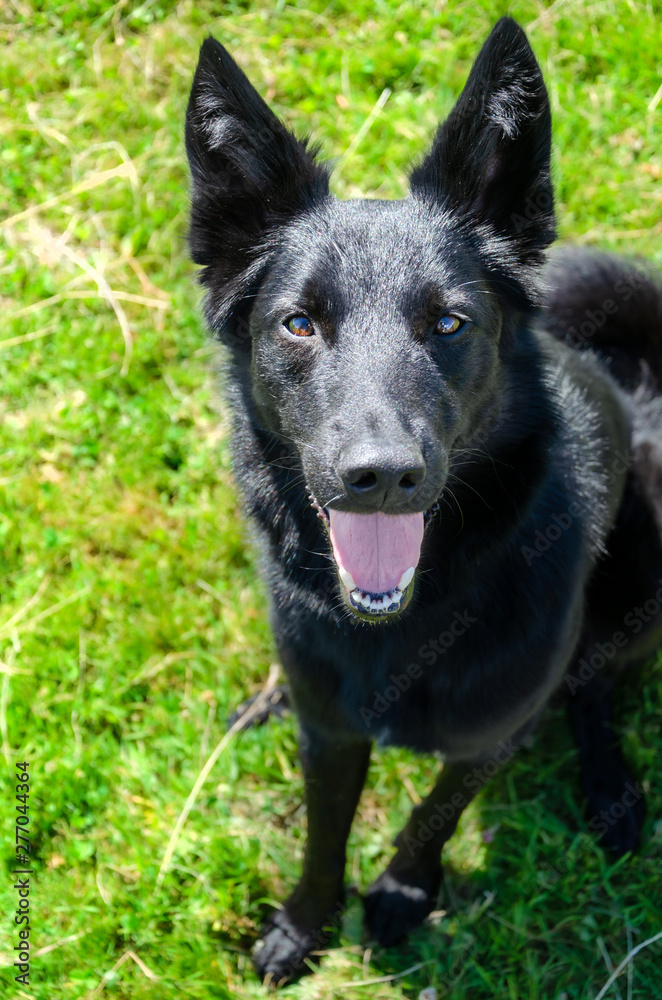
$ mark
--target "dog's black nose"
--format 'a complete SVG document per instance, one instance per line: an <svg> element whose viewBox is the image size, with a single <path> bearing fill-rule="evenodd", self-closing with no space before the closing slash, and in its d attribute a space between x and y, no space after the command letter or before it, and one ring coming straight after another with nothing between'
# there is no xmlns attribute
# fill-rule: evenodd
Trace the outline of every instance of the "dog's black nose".
<svg viewBox="0 0 662 1000"><path fill-rule="evenodd" d="M397 448L363 443L345 450L341 455L337 470L349 497L361 504L376 510L402 505L412 500L418 492L425 479L426 467L422 454L416 445Z"/></svg>

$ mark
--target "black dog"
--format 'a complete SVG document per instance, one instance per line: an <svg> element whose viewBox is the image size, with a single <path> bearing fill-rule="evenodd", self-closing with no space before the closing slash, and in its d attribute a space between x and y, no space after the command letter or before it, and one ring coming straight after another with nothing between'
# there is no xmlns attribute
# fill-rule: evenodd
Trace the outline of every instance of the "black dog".
<svg viewBox="0 0 662 1000"><path fill-rule="evenodd" d="M256 968L277 982L294 974L342 903L346 840L366 773L372 740L442 753L447 763L436 786L397 838L395 857L364 898L371 936L388 946L424 919L435 903L442 875L440 852L463 808L480 788L475 766L511 757L557 688L566 691L591 824L606 846L621 854L638 846L645 808L609 724L613 676L655 652L662 636L662 286L645 269L596 254L571 252L544 263L555 232L550 166L550 110L541 72L522 29L505 18L497 24L478 57L462 95L411 178L411 195L403 201L340 201L328 195L327 170L274 116L224 49L210 37L203 45L187 112L186 141L193 182L190 242L193 259L203 266L207 322L229 349L228 392L233 413L236 476L261 540L277 641L301 727L301 752L307 788L308 838L301 883L264 930Z"/></svg>

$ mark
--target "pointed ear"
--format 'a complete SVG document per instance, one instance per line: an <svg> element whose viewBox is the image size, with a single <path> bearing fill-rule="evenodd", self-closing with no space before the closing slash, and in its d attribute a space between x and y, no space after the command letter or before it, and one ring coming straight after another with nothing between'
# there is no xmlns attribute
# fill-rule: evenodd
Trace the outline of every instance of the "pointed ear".
<svg viewBox="0 0 662 1000"><path fill-rule="evenodd" d="M511 18L503 18L495 26L479 54L460 97L448 118L439 128L429 155L411 174L411 190L414 197L431 199L475 222L490 224L490 228L508 239L509 249L520 263L539 264L542 260L542 251L555 237L553 191L550 174L551 118L548 97L541 71L523 30Z"/></svg>
<svg viewBox="0 0 662 1000"><path fill-rule="evenodd" d="M239 294L239 286L246 286L258 258L264 256L265 240L277 225L287 222L328 194L328 173L315 160L315 154L307 151L305 142L297 140L272 112L222 45L210 36L202 45L187 109L185 135L187 152L192 179L192 198L189 242L192 260L206 266L201 281L224 297Z"/></svg>

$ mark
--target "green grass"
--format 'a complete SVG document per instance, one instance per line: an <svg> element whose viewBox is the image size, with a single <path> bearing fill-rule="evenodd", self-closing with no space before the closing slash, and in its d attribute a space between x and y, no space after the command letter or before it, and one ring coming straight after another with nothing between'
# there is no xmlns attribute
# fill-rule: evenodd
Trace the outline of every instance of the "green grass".
<svg viewBox="0 0 662 1000"><path fill-rule="evenodd" d="M263 683L275 654L265 617L265 601L232 484L224 416L218 412L212 357L201 322L193 269L186 256L187 177L182 137L184 109L200 42L209 30L230 47L277 111L339 161L333 184L338 195L401 196L407 171L459 91L480 43L497 17L509 10L529 29L552 95L559 216L562 237L661 259L662 103L659 99L662 8L659 2L477 2L401 4L391 0L299 4L162 0L59 3L14 0L2 8L0 77L0 305L0 619L3 857L13 864L13 760L31 760L34 863L32 982L19 991L10 968L16 897L7 868L1 889L0 981L5 995L40 998L246 998L264 996L247 956L268 901L282 899L297 878L304 829L294 721L276 722L230 741L201 792L162 884L156 878L176 819L233 706ZM630 760L648 791L649 813L641 854L614 865L595 845L582 818L575 755L562 713L550 710L532 749L522 751L467 811L447 853L445 911L396 950L364 952L357 901L318 973L282 991L291 998L416 998L423 987L436 986L439 998L593 998L609 976L603 949L615 964L662 925L662 818L659 666L651 665L624 691L619 720ZM431 781L436 762L393 750L376 754L349 845L349 879L364 889L387 862L393 835ZM623 975L620 995L648 1000L662 992L660 947L636 956L630 994ZM359 145L349 145L386 88L392 93ZM414 965L417 970L377 985L353 986L353 981L396 976Z"/></svg>

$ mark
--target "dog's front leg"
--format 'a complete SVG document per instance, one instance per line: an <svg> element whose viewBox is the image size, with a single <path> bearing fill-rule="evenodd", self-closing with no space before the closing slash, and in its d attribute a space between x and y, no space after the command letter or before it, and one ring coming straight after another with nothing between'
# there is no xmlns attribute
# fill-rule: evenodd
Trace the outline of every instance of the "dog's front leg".
<svg viewBox="0 0 662 1000"><path fill-rule="evenodd" d="M385 947L395 944L411 930L418 926L435 906L442 880L441 851L444 844L455 831L460 815L482 785L480 774L474 763L454 762L445 766L430 795L419 805L415 807L407 824L395 839L397 851L386 869L372 885L364 898L365 920L372 937Z"/></svg>
<svg viewBox="0 0 662 1000"><path fill-rule="evenodd" d="M354 814L366 776L370 752L370 742L338 742L302 729L300 748L306 787L305 795L308 832L301 880L281 910L277 911L265 927L254 954L256 969L262 978L271 973L271 980L275 985L305 970L304 960L310 952L321 948L339 925L344 907L344 877L346 844Z"/></svg>

